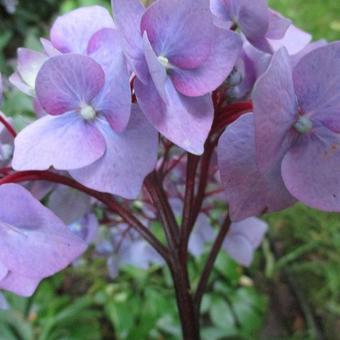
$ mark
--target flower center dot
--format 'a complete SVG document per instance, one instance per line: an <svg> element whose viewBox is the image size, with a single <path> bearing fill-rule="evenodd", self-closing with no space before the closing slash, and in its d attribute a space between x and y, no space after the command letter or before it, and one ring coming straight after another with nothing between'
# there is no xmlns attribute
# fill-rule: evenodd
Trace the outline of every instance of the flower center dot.
<svg viewBox="0 0 340 340"><path fill-rule="evenodd" d="M297 121L294 125L294 127L299 133L304 134L308 132L312 129L313 125L312 121L308 118L304 116L300 116Z"/></svg>
<svg viewBox="0 0 340 340"><path fill-rule="evenodd" d="M94 120L96 117L96 113L92 106L88 105L82 105L80 111L80 115L86 120Z"/></svg>
<svg viewBox="0 0 340 340"><path fill-rule="evenodd" d="M171 68L170 67L170 63L168 59L169 58L167 58L163 56L158 56L158 61L167 69Z"/></svg>

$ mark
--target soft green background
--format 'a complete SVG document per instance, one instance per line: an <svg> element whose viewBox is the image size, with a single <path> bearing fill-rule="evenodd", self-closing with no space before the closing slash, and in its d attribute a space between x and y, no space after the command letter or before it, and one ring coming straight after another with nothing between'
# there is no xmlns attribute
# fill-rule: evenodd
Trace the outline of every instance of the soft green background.
<svg viewBox="0 0 340 340"><path fill-rule="evenodd" d="M221 339L317 339L321 334L327 339L340 339L340 222L339 215L319 213L299 205L289 210L266 218L272 227L250 270L243 270L224 254L220 254L213 276L210 291L203 303L203 338L208 340ZM125 268L116 281L110 281L106 276L105 265L102 260L90 261L85 260L83 264L44 282L34 297L30 299L23 299L8 295L13 307L11 312L0 312L0 340L24 339L39 340L155 339L180 339L180 334L169 274L166 270L154 268L147 272L131 268ZM80 5L100 3L92 0L36 1L22 0L15 16L0 18L0 69L6 73L10 72L10 59L19 45L37 47L37 37L45 33L52 15L68 11ZM272 0L270 5L293 20L295 24L312 33L315 39L325 38L329 40L340 39L340 0ZM13 115L30 112L31 104L27 98L11 91L6 96L4 111ZM197 275L204 261L205 256L190 262L190 270L193 282L197 283ZM18 125L23 124L26 118L19 118ZM100 4L108 5L108 1L101 1Z"/></svg>

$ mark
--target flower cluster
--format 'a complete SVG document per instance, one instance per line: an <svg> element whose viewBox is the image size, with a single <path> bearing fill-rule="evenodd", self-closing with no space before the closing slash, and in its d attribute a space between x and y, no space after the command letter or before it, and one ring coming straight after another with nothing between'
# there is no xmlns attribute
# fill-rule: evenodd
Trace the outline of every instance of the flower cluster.
<svg viewBox="0 0 340 340"><path fill-rule="evenodd" d="M163 265L162 250L157 253L143 238L155 243L150 228L152 221L163 216L156 203L171 209L164 219L180 220L183 212L182 230L190 253L197 257L203 252L205 244L213 241L216 231L211 225L210 212L215 200L225 200L232 224L222 246L239 263L249 266L254 251L261 241L268 226L253 216L284 209L300 201L312 207L326 211L340 211L340 56L340 43L311 42L311 36L294 26L291 21L269 8L265 0L157 0L145 8L139 0L112 0L113 16L104 8L97 6L80 8L58 18L52 26L49 39L41 39L42 53L24 48L18 50L17 70L10 78L11 84L32 98L38 119L26 127L16 136L9 121L1 113L0 150L0 288L22 295L31 295L40 280L64 268L85 251L87 244L95 242L97 253L107 256L111 275L115 276L120 266L127 263L146 268L151 264ZM160 179L154 192L160 196L160 202L150 200L146 176L155 171ZM104 242L98 234L99 224L114 227ZM55 183L25 184L26 188L12 183L43 180ZM93 212L95 207L103 210L100 220ZM47 198L48 209L42 206L37 199ZM113 201L112 195L120 196L119 203ZM112 209L115 214L109 213L103 204ZM126 210L134 211L135 216L127 215ZM197 198L192 200L192 192L197 192ZM189 165L186 171L185 154Z"/></svg>

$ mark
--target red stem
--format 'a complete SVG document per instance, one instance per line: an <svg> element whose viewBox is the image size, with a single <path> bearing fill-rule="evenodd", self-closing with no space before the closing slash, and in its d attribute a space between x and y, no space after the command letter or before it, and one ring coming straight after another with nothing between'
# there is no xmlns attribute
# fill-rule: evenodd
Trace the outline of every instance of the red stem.
<svg viewBox="0 0 340 340"><path fill-rule="evenodd" d="M222 246L224 240L230 228L231 222L229 216L227 216L216 238L202 273L194 298L194 301L196 309L196 314L199 315L202 298L206 290L210 275L213 269L214 264Z"/></svg>
<svg viewBox="0 0 340 340"><path fill-rule="evenodd" d="M0 124L1 122L13 138L14 138L18 135L17 134L15 130L9 122L0 114Z"/></svg>
<svg viewBox="0 0 340 340"><path fill-rule="evenodd" d="M195 190L196 176L199 163L200 157L193 155L188 153L187 160L186 185L184 201L182 221L180 241L180 256L181 260L185 263L187 262L187 251L189 238L191 233L192 225L192 220L195 194Z"/></svg>
<svg viewBox="0 0 340 340"><path fill-rule="evenodd" d="M157 209L161 220L163 224L164 229L170 249L174 252L178 251L176 250L179 243L179 229L176 220L175 216L170 205L166 194L164 190L158 174L155 170L145 178L145 186L152 200L154 205Z"/></svg>

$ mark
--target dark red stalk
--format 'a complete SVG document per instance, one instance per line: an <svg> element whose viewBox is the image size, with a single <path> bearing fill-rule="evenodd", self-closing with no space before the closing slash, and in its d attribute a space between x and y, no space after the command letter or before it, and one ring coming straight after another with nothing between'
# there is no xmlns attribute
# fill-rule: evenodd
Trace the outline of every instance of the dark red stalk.
<svg viewBox="0 0 340 340"><path fill-rule="evenodd" d="M187 267L187 262L182 260L180 257L179 238L179 229L173 212L167 198L157 172L153 172L145 179L145 186L151 197L154 204L157 209L160 216L171 252L171 260L169 266L174 285L178 310L182 328L183 338L190 340L195 340L200 338L199 331L199 325L198 320L196 317L195 311Z"/></svg>
<svg viewBox="0 0 340 340"><path fill-rule="evenodd" d="M187 158L186 184L186 186L184 201L182 221L181 229L180 244L180 258L185 264L187 261L187 251L189 238L191 233L192 225L192 220L194 204L195 192L196 176L200 159L200 157L193 155L188 153Z"/></svg>
<svg viewBox="0 0 340 340"><path fill-rule="evenodd" d="M146 189L150 196L155 207L156 207L163 225L169 246L172 251L176 251L179 243L179 229L176 220L175 216L170 205L166 194L164 190L158 174L156 171L154 171L146 177L144 184Z"/></svg>
<svg viewBox="0 0 340 340"><path fill-rule="evenodd" d="M0 114L0 123L2 123L7 130L11 135L14 139L15 138L17 134L15 130L9 122Z"/></svg>
<svg viewBox="0 0 340 340"><path fill-rule="evenodd" d="M228 215L221 227L213 245L210 253L202 273L196 292L194 297L194 301L196 310L196 314L199 315L202 298L206 290L209 278L214 266L217 256L220 251L224 240L229 230L231 223L229 216Z"/></svg>

